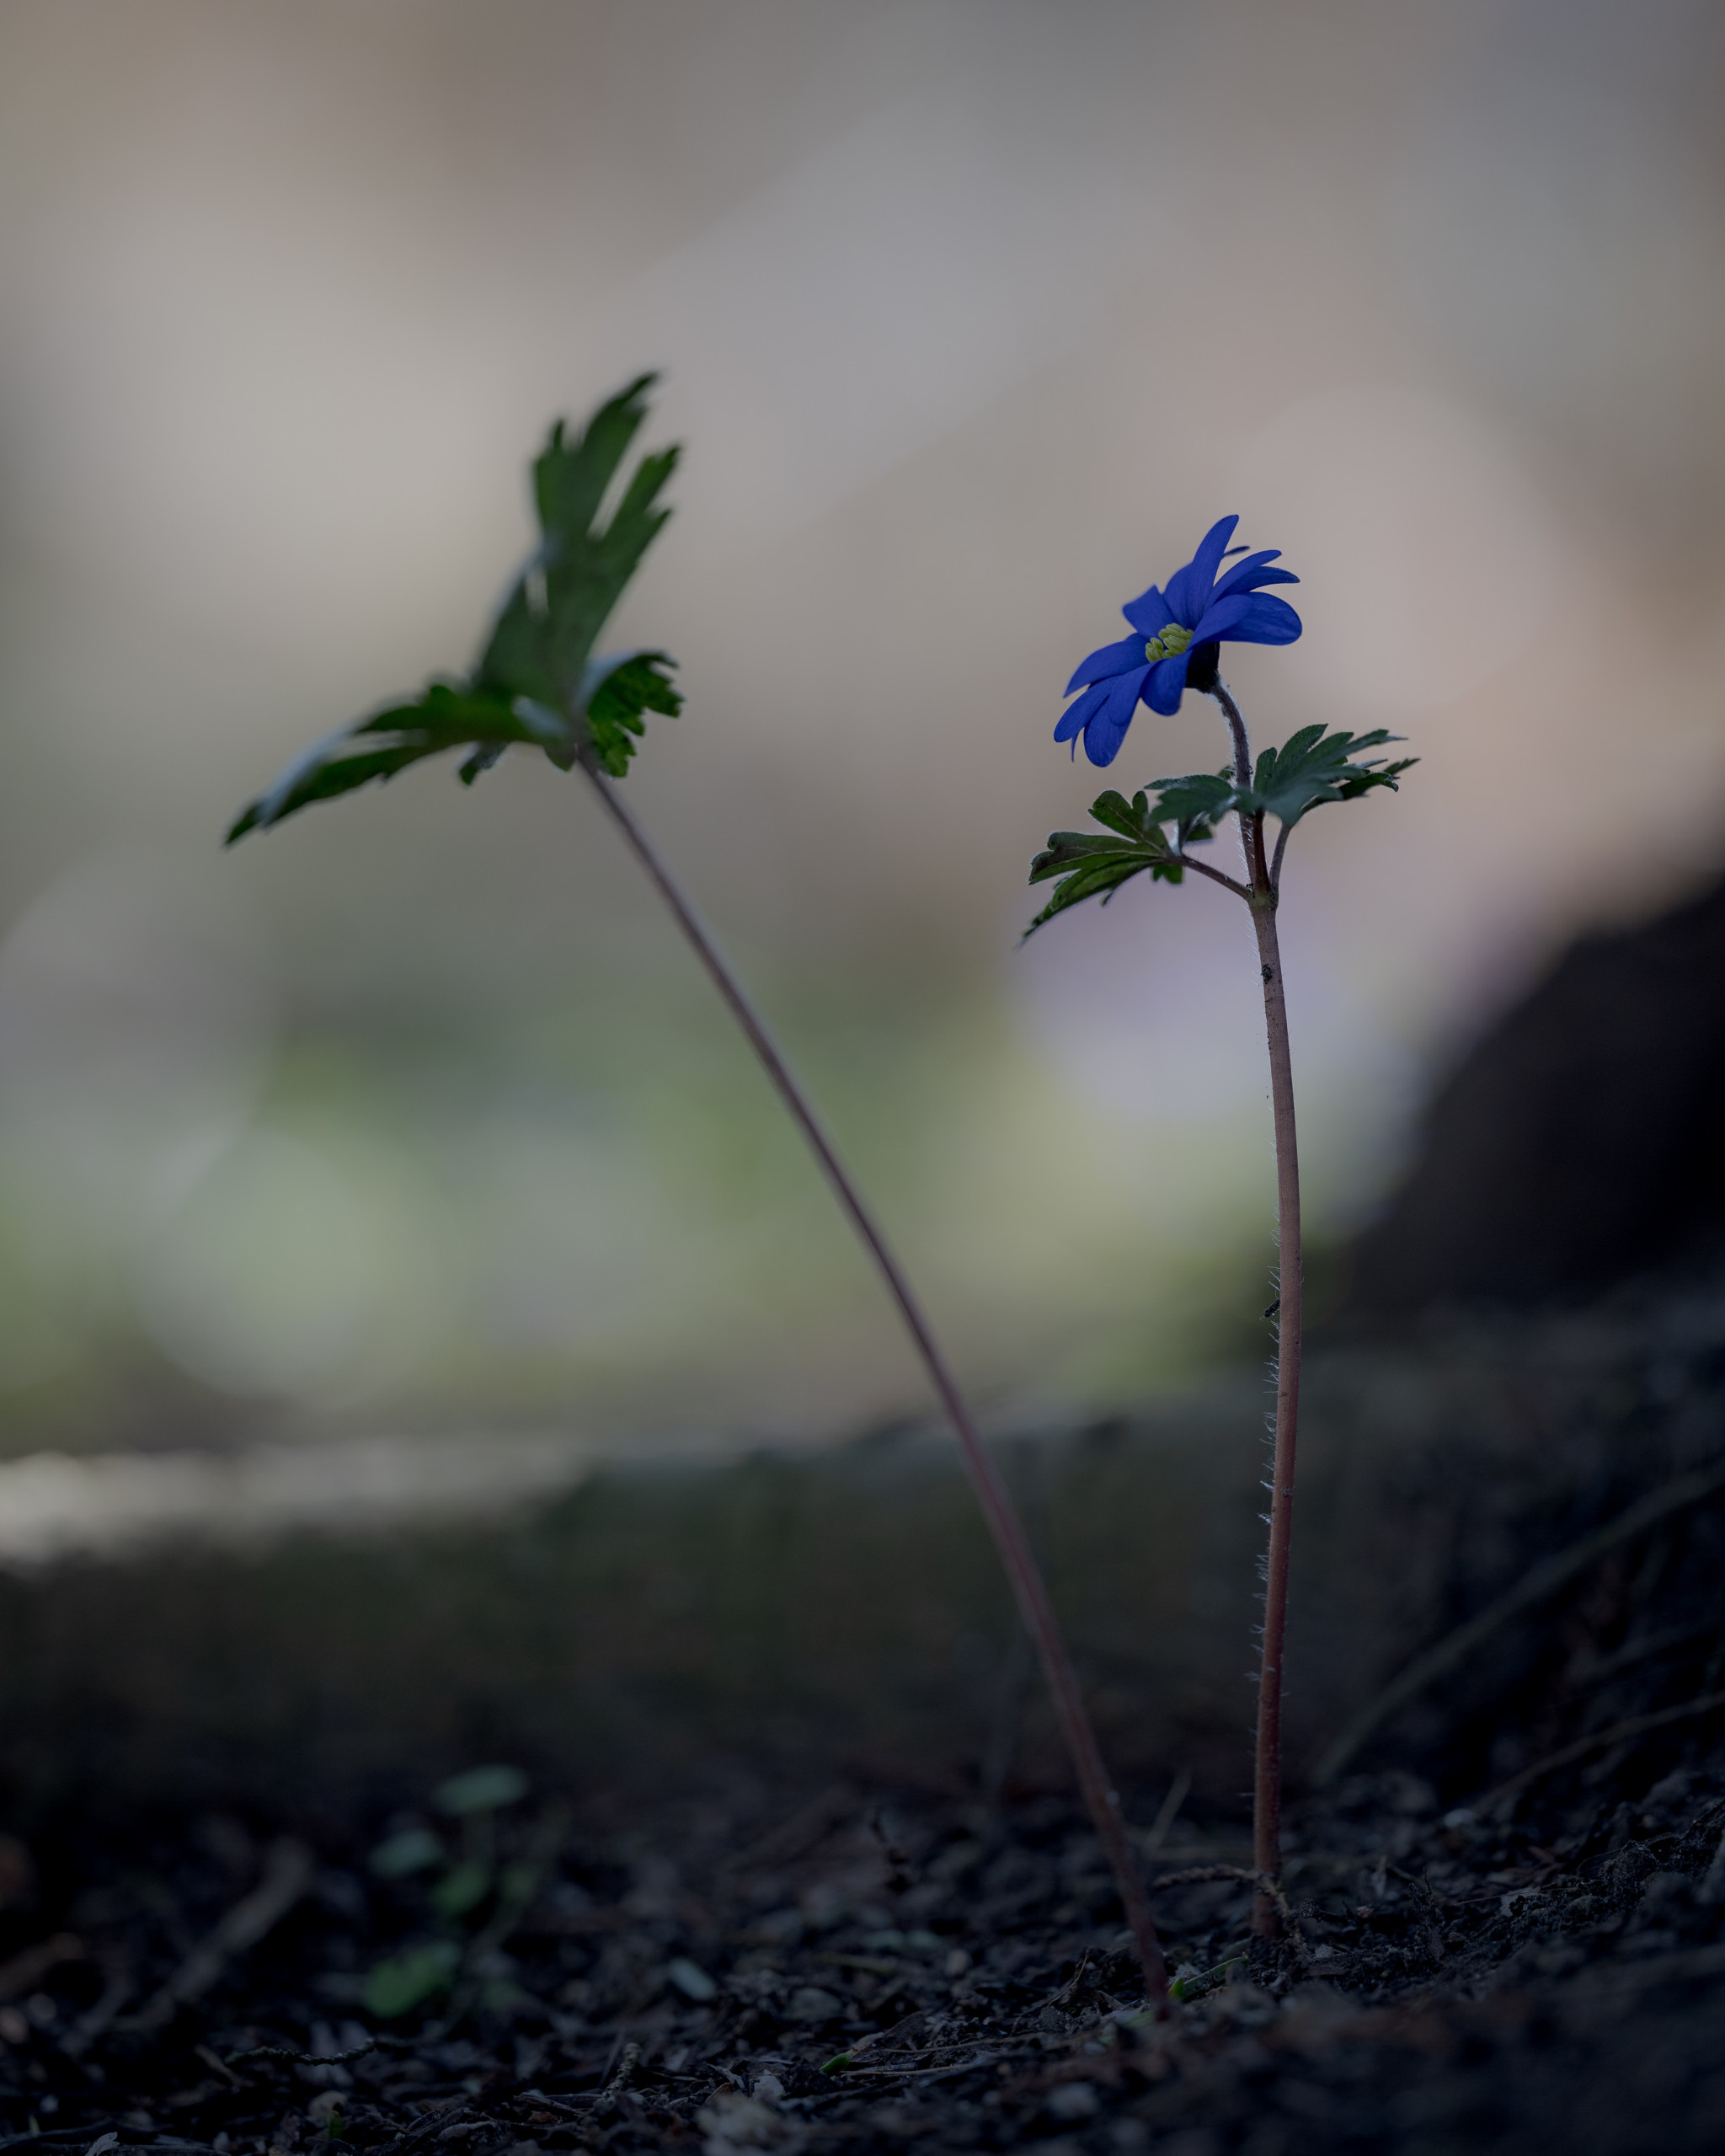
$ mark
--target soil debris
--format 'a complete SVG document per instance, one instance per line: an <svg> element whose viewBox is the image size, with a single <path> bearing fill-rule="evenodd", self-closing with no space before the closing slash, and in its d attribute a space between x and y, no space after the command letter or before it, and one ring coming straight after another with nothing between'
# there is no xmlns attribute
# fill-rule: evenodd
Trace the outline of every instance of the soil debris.
<svg viewBox="0 0 1725 2156"><path fill-rule="evenodd" d="M1693 1753L1643 1787L1629 1763L1606 1785L1553 1774L1514 1818L1450 1806L1405 1771L1353 1776L1291 1816L1284 1938L1254 1943L1240 1823L1183 1815L1148 1866L1180 1996L1170 2021L1146 2015L1117 1898L1095 1838L1065 1799L1036 1795L1000 1807L858 1785L805 1794L736 1779L658 1811L525 1800L448 1827L434 1803L355 1822L203 1821L178 1835L39 1839L35 1905L0 1917L0 1955L31 1974L0 2009L0 2139L101 2156L147 2150L280 2156L350 2148L388 2156L548 2156L552 2150L803 2151L1038 2148L1051 2156L1156 2148L1176 2156L1305 2156L1305 2151L1685 2152L1725 2144L1725 1750L1706 1755L1692 1726L1668 1739ZM1148 1843L1162 1795L1139 1807Z"/></svg>

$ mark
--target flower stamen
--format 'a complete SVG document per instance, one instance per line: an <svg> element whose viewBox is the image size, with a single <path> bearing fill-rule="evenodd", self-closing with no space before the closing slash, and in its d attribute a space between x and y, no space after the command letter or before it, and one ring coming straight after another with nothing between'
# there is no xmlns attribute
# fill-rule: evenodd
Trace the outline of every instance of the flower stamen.
<svg viewBox="0 0 1725 2156"><path fill-rule="evenodd" d="M1177 623L1170 623L1164 628L1156 637L1147 641L1146 647L1146 659L1152 662L1182 655L1189 648L1192 638L1190 630Z"/></svg>

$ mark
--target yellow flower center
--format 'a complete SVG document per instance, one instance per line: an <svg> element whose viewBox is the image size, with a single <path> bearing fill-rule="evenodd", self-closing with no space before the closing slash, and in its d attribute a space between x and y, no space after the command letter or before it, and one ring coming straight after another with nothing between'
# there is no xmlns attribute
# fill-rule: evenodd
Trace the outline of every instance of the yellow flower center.
<svg viewBox="0 0 1725 2156"><path fill-rule="evenodd" d="M1147 660L1153 662L1183 654L1191 645L1191 631L1180 625L1170 623L1156 638L1146 642L1146 651Z"/></svg>

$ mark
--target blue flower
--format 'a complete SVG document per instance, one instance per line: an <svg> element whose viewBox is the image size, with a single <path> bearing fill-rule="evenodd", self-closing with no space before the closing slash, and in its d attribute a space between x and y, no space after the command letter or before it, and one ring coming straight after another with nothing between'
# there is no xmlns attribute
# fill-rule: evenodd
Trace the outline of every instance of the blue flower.
<svg viewBox="0 0 1725 2156"><path fill-rule="evenodd" d="M1259 590L1265 584L1299 582L1290 571L1268 566L1279 557L1279 549L1249 554L1217 582L1216 579L1238 517L1227 516L1210 527L1191 560L1172 575L1165 591L1154 586L1122 609L1135 634L1092 653L1076 671L1065 691L1086 690L1062 716L1054 736L1057 741L1074 741L1082 732L1089 761L1102 767L1114 760L1140 700L1165 716L1178 711L1192 668L1198 668L1189 685L1206 688L1214 683L1218 644L1228 640L1273 645L1290 644L1301 634L1301 619L1289 604Z"/></svg>

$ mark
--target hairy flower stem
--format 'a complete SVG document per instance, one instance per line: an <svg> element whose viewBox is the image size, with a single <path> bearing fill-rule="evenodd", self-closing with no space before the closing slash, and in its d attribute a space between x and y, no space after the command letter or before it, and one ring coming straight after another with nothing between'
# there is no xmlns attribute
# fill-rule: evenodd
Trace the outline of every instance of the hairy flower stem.
<svg viewBox="0 0 1725 2156"><path fill-rule="evenodd" d="M1260 1936L1275 1936L1280 1927L1279 1907L1268 1885L1280 1880L1281 1719L1302 1343L1302 1263L1297 1138L1286 1006L1276 922L1280 887L1265 856L1263 816L1239 818L1258 954L1267 1029L1277 1179L1278 1229L1278 1362L1268 1540L1255 1747L1253 1800L1254 1870L1260 1881L1253 1906L1252 1930ZM1236 779L1249 784L1252 763L1243 718L1220 679L1213 691L1230 727Z"/></svg>
<svg viewBox="0 0 1725 2156"><path fill-rule="evenodd" d="M1278 1362L1269 1531L1254 1767L1254 1867L1263 1880L1280 1879L1281 1715L1302 1344L1302 1281L1300 1189L1295 1107L1285 1000L1275 916L1275 894L1271 892L1267 904L1253 901L1252 912L1260 960L1269 1057L1278 1190ZM1274 1935L1280 1926L1276 1902L1261 1884L1254 1903L1253 1929L1261 1935Z"/></svg>
<svg viewBox="0 0 1725 2156"><path fill-rule="evenodd" d="M917 1296L844 1164L809 1096L729 963L611 783L584 758L582 768L626 842L661 895L809 1146L884 1281L953 1425L969 1477L1039 1657L1087 1809L1108 1858L1144 1971L1147 1998L1159 2014L1167 2011L1167 1966L1143 1882L1128 1840L1119 1801L1108 1773L1055 1612L1023 1528L995 1462L981 1442L964 1396Z"/></svg>

